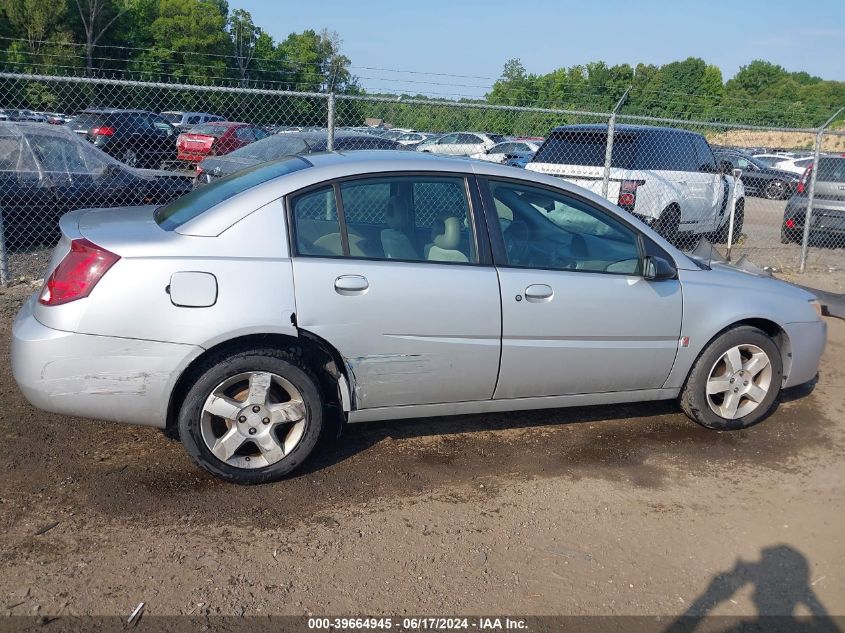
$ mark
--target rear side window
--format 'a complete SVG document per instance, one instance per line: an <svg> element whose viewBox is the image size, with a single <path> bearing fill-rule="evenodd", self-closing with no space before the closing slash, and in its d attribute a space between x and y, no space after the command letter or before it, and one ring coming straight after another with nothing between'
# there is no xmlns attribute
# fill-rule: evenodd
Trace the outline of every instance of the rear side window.
<svg viewBox="0 0 845 633"><path fill-rule="evenodd" d="M309 163L298 157L290 157L276 162L261 164L222 178L189 193L157 209L154 216L157 223L165 230L173 230L226 200L251 188L278 177L309 167Z"/></svg>
<svg viewBox="0 0 845 633"><path fill-rule="evenodd" d="M292 199L291 206L295 230L296 252L301 255L322 256L343 256L343 240L341 232L335 195L333 186L329 185L318 189L307 192Z"/></svg>
<svg viewBox="0 0 845 633"><path fill-rule="evenodd" d="M829 157L822 157L819 161L819 171L816 179L827 182L845 182L845 158Z"/></svg>

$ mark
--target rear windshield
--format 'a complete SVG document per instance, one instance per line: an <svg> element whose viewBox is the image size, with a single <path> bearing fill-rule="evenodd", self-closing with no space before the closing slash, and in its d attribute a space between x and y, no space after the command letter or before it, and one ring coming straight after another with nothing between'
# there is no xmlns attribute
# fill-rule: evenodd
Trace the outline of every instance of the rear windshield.
<svg viewBox="0 0 845 633"><path fill-rule="evenodd" d="M496 143L500 143L506 141L505 137L501 135L497 134L488 134L489 137Z"/></svg>
<svg viewBox="0 0 845 633"><path fill-rule="evenodd" d="M172 231L220 203L251 188L278 177L309 167L310 163L298 157L291 157L279 161L261 164L222 178L189 193L157 209L154 216L157 223L165 230Z"/></svg>
<svg viewBox="0 0 845 633"><path fill-rule="evenodd" d="M819 171L816 179L827 182L845 182L845 157L822 157L819 161Z"/></svg>
<svg viewBox="0 0 845 633"><path fill-rule="evenodd" d="M264 161L276 159L288 155L304 152L308 149L306 143L299 137L292 134L282 134L273 136L250 144L231 153L230 156L254 159Z"/></svg>
<svg viewBox="0 0 845 633"><path fill-rule="evenodd" d="M105 117L99 114L86 113L82 113L71 119L67 124L72 130L88 130L94 127L97 127L101 125Z"/></svg>
<svg viewBox="0 0 845 633"><path fill-rule="evenodd" d="M228 131L229 127L225 126L210 124L203 124L195 127L190 130L190 134L197 134L217 137L218 138L224 135Z"/></svg>
<svg viewBox="0 0 845 633"><path fill-rule="evenodd" d="M604 165L607 140L607 131L598 131L572 130L552 133L540 148L532 162L586 166L600 166ZM630 134L622 134L617 132L614 136L614 146L611 166L626 169L633 169L637 137Z"/></svg>

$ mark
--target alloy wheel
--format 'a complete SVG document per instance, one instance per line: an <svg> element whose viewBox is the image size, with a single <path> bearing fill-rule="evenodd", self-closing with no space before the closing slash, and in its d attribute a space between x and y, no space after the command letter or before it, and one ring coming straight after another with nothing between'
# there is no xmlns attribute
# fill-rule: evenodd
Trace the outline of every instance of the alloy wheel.
<svg viewBox="0 0 845 633"><path fill-rule="evenodd" d="M710 370L706 384L706 397L711 410L724 419L737 419L749 415L763 402L772 385L772 364L766 352L754 345L742 344L730 348L721 356Z"/></svg>
<svg viewBox="0 0 845 633"><path fill-rule="evenodd" d="M294 385L281 376L269 372L256 371L240 373L227 379L214 388L205 400L201 414L201 434L206 447L221 461L233 467L248 469L262 468L279 462L297 447L305 434L306 422L306 409L302 395Z"/></svg>

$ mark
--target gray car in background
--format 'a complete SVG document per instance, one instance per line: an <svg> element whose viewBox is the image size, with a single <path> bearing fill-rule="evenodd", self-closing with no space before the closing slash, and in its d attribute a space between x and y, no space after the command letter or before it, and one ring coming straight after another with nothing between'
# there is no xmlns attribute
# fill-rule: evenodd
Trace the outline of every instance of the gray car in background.
<svg viewBox="0 0 845 633"><path fill-rule="evenodd" d="M845 156L822 156L819 160L819 166L815 186L813 210L810 221L809 239L814 246L845 247ZM812 163L806 169L797 186L796 193L790 198L784 211L781 238L781 243L802 242L805 226L806 209L808 205L810 181L813 168Z"/></svg>
<svg viewBox="0 0 845 633"><path fill-rule="evenodd" d="M23 306L14 324L11 356L14 377L31 404L51 412L159 427L178 439L201 467L228 481L251 484L277 480L305 461L330 417L352 422L672 399L696 422L713 429L740 429L760 421L772 410L780 390L815 378L827 336L818 300L795 286L721 265L693 261L641 222L599 196L561 179L490 163L404 152L372 152L294 156L252 167L194 191L165 206L73 211L61 219L62 240L53 253L44 287Z"/></svg>

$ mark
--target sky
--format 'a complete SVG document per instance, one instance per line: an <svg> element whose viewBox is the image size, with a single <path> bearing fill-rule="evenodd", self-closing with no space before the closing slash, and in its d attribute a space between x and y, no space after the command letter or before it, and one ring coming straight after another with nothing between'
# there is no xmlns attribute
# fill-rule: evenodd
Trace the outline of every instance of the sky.
<svg viewBox="0 0 845 633"><path fill-rule="evenodd" d="M845 80L845 0L732 0L674 0L583 0L579 2L536 0L230 0L230 10L241 8L251 11L254 21L278 41L293 31L326 28L337 32L343 41L342 50L352 61L352 71L368 91L423 93L445 97L482 96L501 73L505 61L517 56L530 73L545 73L555 69L600 60L612 64L645 62L658 65L694 56L720 67L726 80L735 74L742 65L759 58L776 63L791 71L805 71L826 79Z"/></svg>

